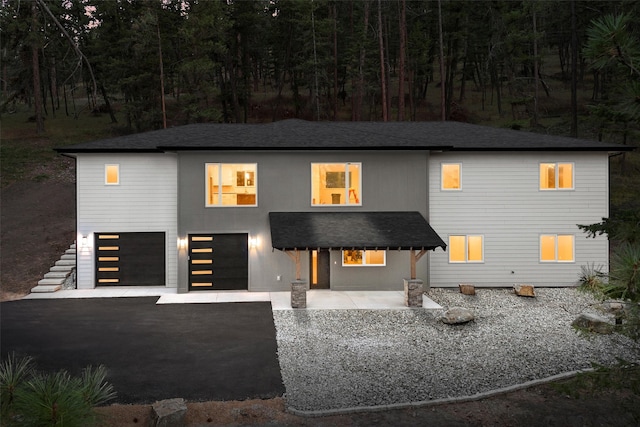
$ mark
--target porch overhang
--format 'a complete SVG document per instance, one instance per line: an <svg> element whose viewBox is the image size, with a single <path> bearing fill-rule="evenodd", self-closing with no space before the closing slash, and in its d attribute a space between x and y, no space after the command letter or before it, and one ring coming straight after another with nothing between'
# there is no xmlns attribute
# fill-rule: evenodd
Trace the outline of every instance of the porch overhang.
<svg viewBox="0 0 640 427"><path fill-rule="evenodd" d="M284 251L325 249L336 250L417 250L421 251L434 250L439 247L446 251L445 243L418 211L391 211L389 212L269 212L272 248Z"/></svg>

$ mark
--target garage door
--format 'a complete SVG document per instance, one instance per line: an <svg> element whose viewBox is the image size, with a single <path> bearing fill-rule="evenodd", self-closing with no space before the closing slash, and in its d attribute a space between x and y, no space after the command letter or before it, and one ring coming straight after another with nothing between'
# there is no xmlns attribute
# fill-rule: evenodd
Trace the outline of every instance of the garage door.
<svg viewBox="0 0 640 427"><path fill-rule="evenodd" d="M96 282L98 286L165 286L165 232L105 233L95 233L96 261Z"/></svg>
<svg viewBox="0 0 640 427"><path fill-rule="evenodd" d="M189 290L248 290L248 234L194 234L189 236Z"/></svg>

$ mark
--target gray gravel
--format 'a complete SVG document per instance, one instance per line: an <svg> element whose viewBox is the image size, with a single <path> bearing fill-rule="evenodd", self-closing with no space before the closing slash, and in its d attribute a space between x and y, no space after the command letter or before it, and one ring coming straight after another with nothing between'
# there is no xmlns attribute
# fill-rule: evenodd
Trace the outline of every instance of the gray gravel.
<svg viewBox="0 0 640 427"><path fill-rule="evenodd" d="M292 310L274 311L280 367L286 390L287 406L299 411L327 411L369 406L400 404L473 395L567 372L591 367L593 362L605 365L615 364L617 356L628 361L640 361L640 346L625 337L616 334L583 336L571 328L571 322L583 311L602 315L597 303L589 296L570 288L556 289L536 289L537 298L516 297L510 289L479 289L476 296L464 296L455 289L431 289L426 295L445 308L460 306L473 309L476 320L464 325L446 325L437 320L443 310Z"/></svg>

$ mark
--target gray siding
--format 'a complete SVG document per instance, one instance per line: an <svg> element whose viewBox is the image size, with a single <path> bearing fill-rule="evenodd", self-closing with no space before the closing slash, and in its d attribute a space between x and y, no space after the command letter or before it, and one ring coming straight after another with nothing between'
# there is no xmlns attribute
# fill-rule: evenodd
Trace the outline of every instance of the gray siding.
<svg viewBox="0 0 640 427"><path fill-rule="evenodd" d="M368 152L288 152L267 151L263 152L184 152L179 155L179 238L196 233L247 233L260 241L258 247L249 251L249 291L288 290L295 275L295 265L286 254L271 247L268 213L272 211L285 211L298 212L314 210L353 211L387 211L396 210L419 211L427 218L427 163L428 155L423 152L404 152L388 151L383 154ZM228 163L257 163L258 207L205 207L205 164L213 162ZM311 162L362 162L362 207L311 207ZM409 275L409 252L387 253L387 267L345 268L341 266L339 250L331 254L331 289L402 289L402 278ZM179 259L179 292L186 292L188 288L186 251L181 249ZM302 278L309 280L308 253L302 252ZM427 260L418 262L418 277L427 280Z"/></svg>
<svg viewBox="0 0 640 427"><path fill-rule="evenodd" d="M166 237L166 287L177 287L177 159L175 155L167 154L77 154L77 240L78 244L77 257L78 261L77 272L78 288L93 288L95 284L93 232L164 232ZM120 164L120 185L105 185L105 164ZM88 247L81 247L82 236L88 236Z"/></svg>
<svg viewBox="0 0 640 427"><path fill-rule="evenodd" d="M430 161L430 223L447 243L449 234L475 234L484 236L484 263L448 263L448 253L437 252L431 255L431 286L455 286L459 283L471 283L480 286L510 286L514 283L529 283L540 286L560 286L575 285L582 266L591 263L608 268L608 242L605 237L589 238L575 225L595 223L608 216L608 153L561 152L529 153L450 153L432 154ZM575 234L575 263L540 263L539 238L541 234ZM574 190L560 191L539 191L539 162L574 162ZM462 163L462 191L441 191L440 164L449 163Z"/></svg>

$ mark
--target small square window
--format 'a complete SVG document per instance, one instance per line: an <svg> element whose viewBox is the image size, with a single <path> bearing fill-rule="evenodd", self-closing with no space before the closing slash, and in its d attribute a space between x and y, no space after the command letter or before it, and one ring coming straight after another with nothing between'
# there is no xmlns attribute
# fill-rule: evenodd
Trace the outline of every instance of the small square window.
<svg viewBox="0 0 640 427"><path fill-rule="evenodd" d="M574 235L559 235L553 234L551 235L540 235L540 261L545 262L574 262L575 258L574 247Z"/></svg>
<svg viewBox="0 0 640 427"><path fill-rule="evenodd" d="M205 168L205 176L206 180L205 185L205 206L209 207L230 206L246 206L253 207L257 206L257 164L206 163Z"/></svg>
<svg viewBox="0 0 640 427"><path fill-rule="evenodd" d="M539 188L542 190L570 190L574 188L573 163L540 163L540 184Z"/></svg>
<svg viewBox="0 0 640 427"><path fill-rule="evenodd" d="M361 182L362 178L361 173L362 168L360 163L311 163L311 206L352 205L358 206L362 204L361 199L362 190Z"/></svg>
<svg viewBox="0 0 640 427"><path fill-rule="evenodd" d="M105 164L105 185L119 185L119 164Z"/></svg>
<svg viewBox="0 0 640 427"><path fill-rule="evenodd" d="M483 243L484 239L482 235L450 235L448 248L449 256L449 262L453 263L476 262L484 262L484 247Z"/></svg>
<svg viewBox="0 0 640 427"><path fill-rule="evenodd" d="M442 164L441 167L442 172L441 181L441 188L444 190L461 190L461 164Z"/></svg>

